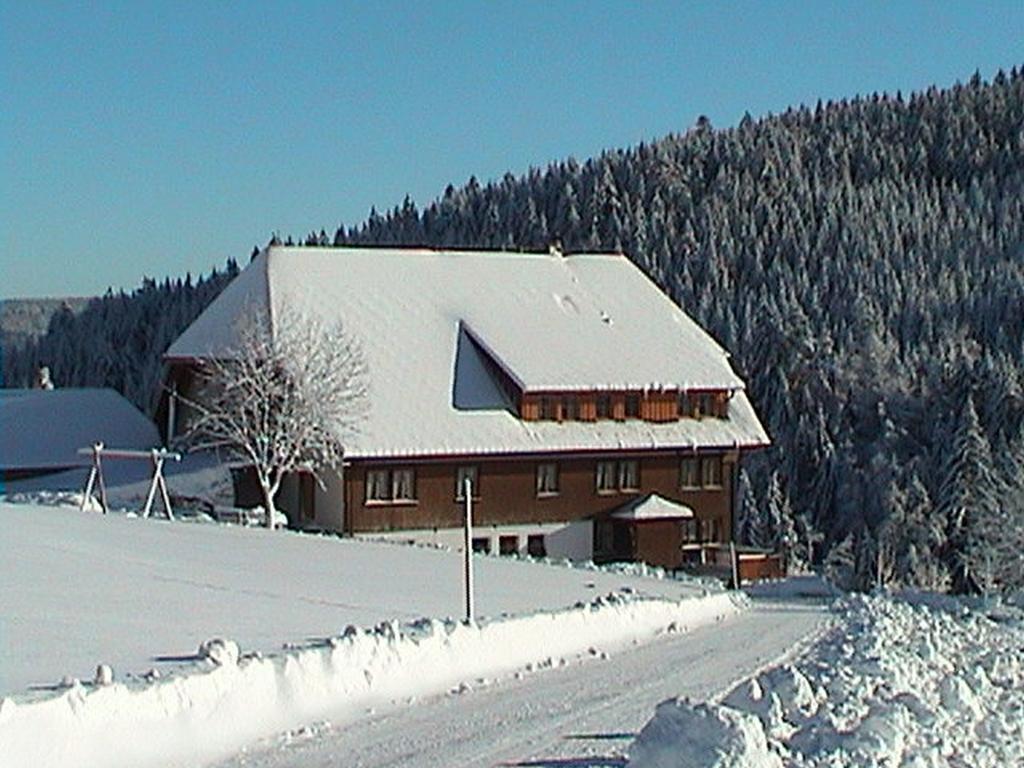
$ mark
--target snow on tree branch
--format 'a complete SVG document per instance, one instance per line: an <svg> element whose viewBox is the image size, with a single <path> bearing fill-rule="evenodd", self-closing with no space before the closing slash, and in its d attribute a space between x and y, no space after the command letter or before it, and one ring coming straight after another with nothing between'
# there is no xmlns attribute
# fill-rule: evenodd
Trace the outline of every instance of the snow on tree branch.
<svg viewBox="0 0 1024 768"><path fill-rule="evenodd" d="M346 440L358 432L368 409L368 374L362 347L338 322L329 324L288 309L276 317L272 331L262 313L250 312L236 331L237 344L231 358L205 360L202 389L195 402L188 402L197 415L187 434L194 448L224 447L252 468L261 487L269 527L275 515L274 499L285 476L297 472L310 472L323 486L322 473L340 466Z"/></svg>

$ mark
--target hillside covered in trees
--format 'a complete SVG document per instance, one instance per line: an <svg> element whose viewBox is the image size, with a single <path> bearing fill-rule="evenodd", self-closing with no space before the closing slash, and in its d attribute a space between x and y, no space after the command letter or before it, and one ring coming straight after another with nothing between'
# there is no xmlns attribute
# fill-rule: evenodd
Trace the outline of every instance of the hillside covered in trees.
<svg viewBox="0 0 1024 768"><path fill-rule="evenodd" d="M750 461L740 481L743 538L768 545L781 535L794 557L811 557L862 588L881 582L970 590L1020 583L1024 529L1024 73L1016 70L912 95L880 95L793 109L717 131L704 118L686 132L579 163L573 159L489 183L451 187L421 212L410 200L353 228L312 233L305 242L319 245L380 244L542 249L557 238L566 250L623 250L730 351L776 444ZM230 278L233 268L196 283L148 283L133 295L103 297L78 317L57 317L46 338L4 358L7 385L26 385L38 361L50 364L57 385L113 385L144 407L151 403L162 350Z"/></svg>

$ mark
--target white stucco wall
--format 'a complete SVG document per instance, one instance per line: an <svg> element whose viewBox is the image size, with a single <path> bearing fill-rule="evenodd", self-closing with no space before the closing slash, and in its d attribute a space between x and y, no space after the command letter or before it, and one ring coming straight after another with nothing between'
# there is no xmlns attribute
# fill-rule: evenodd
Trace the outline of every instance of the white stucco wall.
<svg viewBox="0 0 1024 768"><path fill-rule="evenodd" d="M518 553L527 554L527 542L530 535L544 535L547 556L554 558L565 558L578 561L589 560L593 558L593 527L589 520L564 523L494 526L474 526L473 539L486 538L490 541L490 552L499 553L499 536L518 536ZM444 528L440 529L408 530L377 533L357 534L358 537L396 541L408 541L420 544L444 546L461 551L463 543L463 528Z"/></svg>

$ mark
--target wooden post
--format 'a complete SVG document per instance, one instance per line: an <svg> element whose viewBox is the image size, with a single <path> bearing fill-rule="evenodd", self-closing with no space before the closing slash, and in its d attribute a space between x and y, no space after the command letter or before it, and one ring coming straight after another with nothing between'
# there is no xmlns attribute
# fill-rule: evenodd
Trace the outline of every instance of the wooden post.
<svg viewBox="0 0 1024 768"><path fill-rule="evenodd" d="M167 433L165 445L172 445L174 437L174 433L176 418L177 387L174 382L170 389L168 400L167 425L166 429Z"/></svg>
<svg viewBox="0 0 1024 768"><path fill-rule="evenodd" d="M150 453L150 458L153 469L153 474L142 516L149 517L157 490L161 492L161 500L168 520L174 520L170 499L163 472L163 467L167 457L175 455L162 450L153 449Z"/></svg>
<svg viewBox="0 0 1024 768"><path fill-rule="evenodd" d="M473 623L475 619L472 556L472 480L467 475L464 479L463 489L465 504L464 535L464 581L465 615L467 623Z"/></svg>
<svg viewBox="0 0 1024 768"><path fill-rule="evenodd" d="M738 555L736 550L735 541L730 541L730 558L732 573L732 585L734 589L739 589L741 585L740 578Z"/></svg>
<svg viewBox="0 0 1024 768"><path fill-rule="evenodd" d="M84 452L91 453L92 457L92 465L79 511L85 511L86 506L92 497L98 482L100 492L100 502L102 513L107 515L108 511L107 495L102 465L102 454L104 450L104 445L101 441L93 444L92 448L79 451L80 454Z"/></svg>

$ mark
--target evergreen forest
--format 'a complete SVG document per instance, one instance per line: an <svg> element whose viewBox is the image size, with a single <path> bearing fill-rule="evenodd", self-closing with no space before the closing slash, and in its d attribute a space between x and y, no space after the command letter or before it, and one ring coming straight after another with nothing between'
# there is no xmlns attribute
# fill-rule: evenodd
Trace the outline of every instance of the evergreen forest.
<svg viewBox="0 0 1024 768"><path fill-rule="evenodd" d="M745 461L738 485L741 509L737 532L745 543L786 549L791 559L823 567L846 585L865 590L879 584L983 592L1024 586L1024 135L1024 70L1014 70L912 94L879 94L794 108L718 130L702 117L689 130L581 162L571 159L489 182L451 186L421 211L410 199L357 225L309 233L301 242L325 247L359 244L544 250L557 240L565 251L622 250L729 351L775 444ZM47 363L58 386L112 386L152 413L164 349L238 271L233 263L201 280L147 281L132 294L108 293L78 315L58 312L44 338L4 352L5 385L30 386L38 364Z"/></svg>

